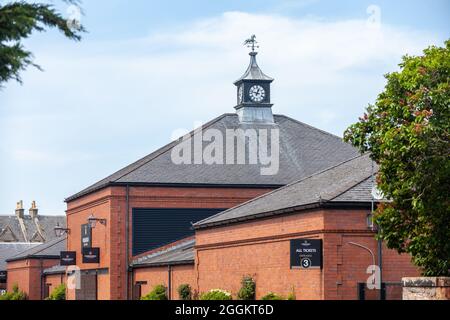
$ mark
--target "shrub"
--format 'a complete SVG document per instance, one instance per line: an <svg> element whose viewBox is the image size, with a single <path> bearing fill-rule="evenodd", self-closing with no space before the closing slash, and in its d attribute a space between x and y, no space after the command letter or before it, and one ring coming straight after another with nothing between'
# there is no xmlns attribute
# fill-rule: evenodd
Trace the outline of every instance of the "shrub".
<svg viewBox="0 0 450 320"><path fill-rule="evenodd" d="M0 300L27 300L27 296L23 291L19 290L19 288L17 284L14 284L13 286L13 290L12 292L8 292L3 295L0 296Z"/></svg>
<svg viewBox="0 0 450 320"><path fill-rule="evenodd" d="M218 289L213 289L209 291L205 293L204 293L200 296L200 300L232 300L232 298L231 293L228 292L224 290Z"/></svg>
<svg viewBox="0 0 450 320"><path fill-rule="evenodd" d="M284 297L275 293L271 292L269 292L269 293L262 297L261 300L284 300Z"/></svg>
<svg viewBox="0 0 450 320"><path fill-rule="evenodd" d="M238 293L238 298L242 300L255 300L256 288L256 284L254 280L251 276L244 276L241 282L241 287Z"/></svg>
<svg viewBox="0 0 450 320"><path fill-rule="evenodd" d="M191 288L189 284L181 284L178 288L177 290L179 295L179 298L182 300L192 300L192 292Z"/></svg>
<svg viewBox="0 0 450 320"><path fill-rule="evenodd" d="M291 291L287 297L287 300L296 300L295 288L293 285Z"/></svg>
<svg viewBox="0 0 450 320"><path fill-rule="evenodd" d="M63 283L62 283L54 289L46 300L66 300L66 285Z"/></svg>
<svg viewBox="0 0 450 320"><path fill-rule="evenodd" d="M163 285L156 285L150 293L149 293L145 296L141 297L141 300L168 300L167 294L166 291L166 287Z"/></svg>

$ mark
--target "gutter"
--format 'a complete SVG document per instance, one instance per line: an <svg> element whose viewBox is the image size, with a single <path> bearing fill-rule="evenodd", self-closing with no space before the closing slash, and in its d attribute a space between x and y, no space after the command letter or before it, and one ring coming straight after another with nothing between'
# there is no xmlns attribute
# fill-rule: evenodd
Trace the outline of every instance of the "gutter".
<svg viewBox="0 0 450 320"><path fill-rule="evenodd" d="M190 260L185 260L173 262L165 262L155 263L139 264L131 265L131 269L136 269L152 267L172 266L185 265L193 265L194 263L194 259Z"/></svg>

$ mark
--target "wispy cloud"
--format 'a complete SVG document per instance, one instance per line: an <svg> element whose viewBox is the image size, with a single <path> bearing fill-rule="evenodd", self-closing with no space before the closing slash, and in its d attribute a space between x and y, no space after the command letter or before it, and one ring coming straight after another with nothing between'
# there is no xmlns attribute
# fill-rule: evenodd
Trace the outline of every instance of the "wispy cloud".
<svg viewBox="0 0 450 320"><path fill-rule="evenodd" d="M275 112L287 114L305 122L340 135L344 129L360 115L367 103L372 102L385 83L382 74L395 69L403 54L419 54L424 47L443 41L433 34L381 23L380 28L370 28L364 19L356 20L327 21L311 18L296 19L279 15L227 12L221 15L162 31L153 31L147 37L110 42L86 42L56 46L46 42L35 49L37 61L45 67L45 74L32 69L24 75L25 86L10 84L0 95L0 130L3 155L2 163L20 161L14 165L29 170L37 162L51 162L72 167L62 173L42 170L34 173L38 179L45 175L49 194L57 184L56 197L62 198L160 146L170 140L172 131L178 128L188 128L195 120L212 118L225 112L232 112L235 104L235 89L232 82L244 72L249 60L241 44L248 35L256 34L261 46L258 60L263 70L275 79L272 97ZM74 165L70 160L77 157L87 160ZM23 116L28 121L16 122Z"/></svg>

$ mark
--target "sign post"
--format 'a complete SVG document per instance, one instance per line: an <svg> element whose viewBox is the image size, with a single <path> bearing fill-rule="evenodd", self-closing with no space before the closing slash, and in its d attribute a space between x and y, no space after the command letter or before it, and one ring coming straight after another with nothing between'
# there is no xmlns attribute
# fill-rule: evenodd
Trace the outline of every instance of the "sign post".
<svg viewBox="0 0 450 320"><path fill-rule="evenodd" d="M290 265L291 269L295 268L306 269L322 268L322 239L295 239L290 241Z"/></svg>

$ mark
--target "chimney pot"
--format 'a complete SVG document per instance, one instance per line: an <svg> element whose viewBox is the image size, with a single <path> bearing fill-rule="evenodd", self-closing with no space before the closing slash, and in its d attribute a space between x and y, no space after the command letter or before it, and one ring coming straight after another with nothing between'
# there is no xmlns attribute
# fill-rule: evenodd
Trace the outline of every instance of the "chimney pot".
<svg viewBox="0 0 450 320"><path fill-rule="evenodd" d="M36 205L36 202L34 201L32 201L31 208L29 209L29 213L30 217L34 219L35 218L37 217L38 213L38 209Z"/></svg>
<svg viewBox="0 0 450 320"><path fill-rule="evenodd" d="M21 199L18 203L17 201L15 212L15 213L18 218L23 218L24 216L23 202Z"/></svg>

